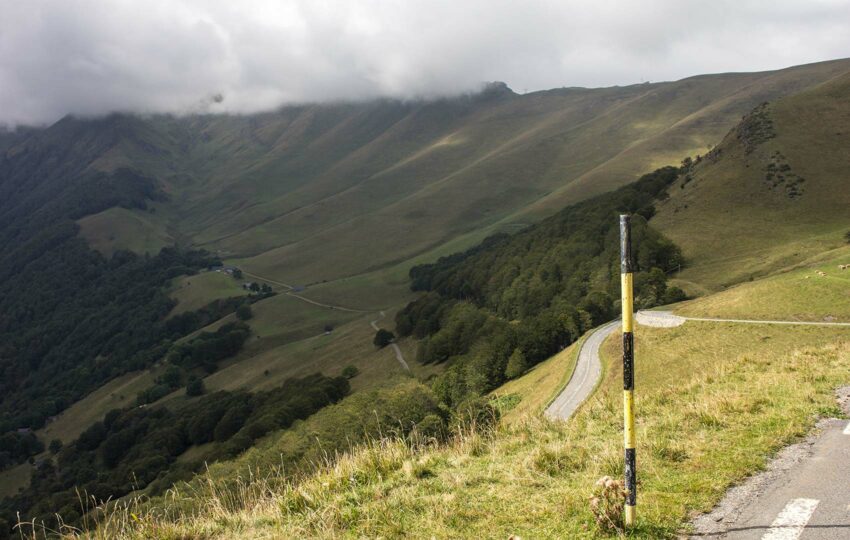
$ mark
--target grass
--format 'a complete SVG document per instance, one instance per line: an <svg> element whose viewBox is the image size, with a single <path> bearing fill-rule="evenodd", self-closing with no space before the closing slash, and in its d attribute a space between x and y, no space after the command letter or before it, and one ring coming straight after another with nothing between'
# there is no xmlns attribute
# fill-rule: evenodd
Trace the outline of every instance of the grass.
<svg viewBox="0 0 850 540"><path fill-rule="evenodd" d="M408 376L397 361L391 347L378 350L371 344L375 332L368 323L375 315L361 316L336 328L328 335L322 333L281 346L264 350L260 347L249 346L236 360L203 380L209 390L245 388L256 390L267 389L278 385L287 378L321 372L330 376L339 375L345 366L354 365L360 372L351 382L354 390L390 384L399 378ZM408 358L408 362L416 373L423 375L428 371Z"/></svg>
<svg viewBox="0 0 850 540"><path fill-rule="evenodd" d="M136 519L129 517L142 507L113 511L92 536L105 538L182 537L308 537L331 538L386 537L531 537L592 538L600 535L589 512L586 499L600 475L622 475L622 384L615 338L604 345L605 375L599 391L568 424L543 422L536 414L519 421L502 422L493 433L465 429L447 444L380 439L328 463L320 471L290 485L276 469L257 470L257 476L226 483L211 478L206 487L194 493L176 492L156 510L149 508ZM707 511L729 486L760 468L774 451L805 434L819 415L839 415L832 389L849 382L850 344L843 330L827 328L774 328L727 324L689 322L675 329L637 328L636 373L640 493L637 536L646 537L675 537L692 511ZM534 393L534 370L513 385ZM200 505L201 511L183 515L179 507L188 502Z"/></svg>
<svg viewBox="0 0 850 540"><path fill-rule="evenodd" d="M515 228L548 215L567 204L626 183L660 165L673 163L714 143L756 103L812 87L848 69L848 61L833 61L765 73L712 75L672 82L597 89L562 89L484 100L448 100L400 103L385 101L356 104L305 105L254 116L154 117L122 124L134 134L93 165L105 169L128 165L161 180L169 200L156 204L156 213L132 212L133 219L111 219L109 211L85 224L85 236L98 245L115 243L135 249L164 234L184 245L204 247L272 279L299 284L333 281L412 263L417 258L450 245L461 248L487 231Z"/></svg>
<svg viewBox="0 0 850 540"><path fill-rule="evenodd" d="M677 277L694 293L701 288L716 291L754 277L758 278L844 245L843 236L848 229L846 211L850 204L850 193L846 188L849 180L850 156L845 150L850 144L850 133L845 128L850 106L845 98L850 89L850 75L846 74L819 86L778 101L767 108L774 127L775 137L755 146L750 153L734 131L719 145L720 156L715 162L708 158L695 168L692 180L683 187L673 186L670 199L658 205L658 213L651 222L682 247L689 264ZM803 177L802 194L794 198L788 197L783 189L772 189L767 179L767 167L774 161L777 151L795 175Z"/></svg>
<svg viewBox="0 0 850 540"><path fill-rule="evenodd" d="M221 272L203 272L193 276L183 276L175 279L172 284L169 296L178 302L170 314L174 315L188 311L193 311L201 308L214 300L247 295L248 291L242 288L241 283L225 273Z"/></svg>
<svg viewBox="0 0 850 540"><path fill-rule="evenodd" d="M828 252L804 263L773 276L752 282L746 282L716 294L680 304L675 311L686 316L726 318L849 322L850 315L850 269L842 270L839 265L850 264L850 247L843 247Z"/></svg>
<svg viewBox="0 0 850 540"><path fill-rule="evenodd" d="M0 472L0 498L15 495L19 489L25 488L29 485L32 466L26 462L7 469Z"/></svg>
<svg viewBox="0 0 850 540"><path fill-rule="evenodd" d="M556 396L560 393L570 380L574 370L578 352L584 340L582 339L547 360L536 365L526 374L505 384L494 392L495 396L508 399L516 402L504 416L505 421L518 421L529 416L540 415Z"/></svg>
<svg viewBox="0 0 850 540"><path fill-rule="evenodd" d="M64 443L68 443L76 439L89 426L102 418L105 413L114 408L122 408L134 405L137 394L152 385L158 369L154 368L148 371L127 373L112 380L63 411L54 420L36 432L40 439L46 444L53 439L59 439Z"/></svg>
<svg viewBox="0 0 850 540"><path fill-rule="evenodd" d="M80 235L95 249L109 257L116 249L125 249L140 253L147 253L156 254L163 247L174 244L174 240L166 230L165 226L155 216L140 210L130 210L118 207L114 207L99 213L79 219Z"/></svg>

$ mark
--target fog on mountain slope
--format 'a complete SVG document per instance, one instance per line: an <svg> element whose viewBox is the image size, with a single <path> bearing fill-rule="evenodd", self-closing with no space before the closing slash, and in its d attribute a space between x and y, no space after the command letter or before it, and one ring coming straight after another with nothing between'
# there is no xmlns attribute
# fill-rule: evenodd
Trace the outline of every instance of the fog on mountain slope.
<svg viewBox="0 0 850 540"><path fill-rule="evenodd" d="M106 251L133 244L137 233L205 248L270 279L307 284L382 272L439 254L445 245L459 250L498 230L515 230L571 202L617 187L662 164L678 163L682 156L706 153L741 116L758 104L812 86L848 70L847 61L834 61L775 72L703 76L675 82L603 89L567 89L518 95L499 87L479 95L425 102L377 101L359 104L307 105L251 116L132 117L114 116L96 121L68 118L20 144L35 151L48 143L60 148L95 140L100 147L84 167L107 171L128 165L159 182L170 198L137 220L141 228L125 239L107 215L96 225L118 231L110 245L95 245ZM393 278L374 277L382 286ZM373 307L388 305L378 297ZM84 226L94 240L97 231Z"/></svg>

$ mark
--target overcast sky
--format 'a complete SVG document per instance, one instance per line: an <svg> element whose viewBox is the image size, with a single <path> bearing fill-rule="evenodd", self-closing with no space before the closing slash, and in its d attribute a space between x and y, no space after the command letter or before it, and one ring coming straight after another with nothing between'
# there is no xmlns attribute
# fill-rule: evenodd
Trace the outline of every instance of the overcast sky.
<svg viewBox="0 0 850 540"><path fill-rule="evenodd" d="M477 89L483 81L502 80L518 92L565 86L604 86L677 79L701 73L763 70L850 56L850 0L746 1L688 2L684 0L573 1L569 0L322 1L316 0L241 1L161 0L0 0L0 124L50 123L68 113L95 115L117 110L144 112L254 111L272 108L282 103L381 96L428 97Z"/></svg>

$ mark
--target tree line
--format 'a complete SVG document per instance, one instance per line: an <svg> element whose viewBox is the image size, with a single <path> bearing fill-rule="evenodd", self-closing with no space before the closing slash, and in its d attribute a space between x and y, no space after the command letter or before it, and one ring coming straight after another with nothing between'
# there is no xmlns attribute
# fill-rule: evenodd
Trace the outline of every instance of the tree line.
<svg viewBox="0 0 850 540"><path fill-rule="evenodd" d="M251 446L256 439L272 431L289 427L294 421L305 418L327 405L337 402L350 392L347 378L315 374L307 377L287 379L279 388L264 392L215 392L171 411L168 407L133 407L112 410L84 431L77 440L59 450L56 459L38 463L29 486L16 496L4 499L0 505L0 518L10 523L16 522L16 512L21 511L23 520L37 519L49 524L55 522L55 513L59 513L67 524L82 518L78 491L98 500L120 497L133 491L147 488L147 494L161 493L179 480L187 480L205 464L189 460L175 464L176 459L191 447L211 443L215 447L205 454L204 461L211 462L234 457Z"/></svg>
<svg viewBox="0 0 850 540"><path fill-rule="evenodd" d="M568 207L545 220L514 235L499 234L466 251L441 258L434 263L415 266L410 271L411 289L426 293L396 314L396 333L420 339L416 359L423 363L447 363L450 367L433 381L434 390L444 404L456 407L471 398L484 394L571 344L586 331L617 316L619 309L619 244L618 213L633 214L633 239L637 268L635 276L636 308L643 308L684 300L684 292L667 284L667 273L682 267L681 250L646 222L655 212L654 204L683 171L677 167L665 167L643 176L633 184Z"/></svg>

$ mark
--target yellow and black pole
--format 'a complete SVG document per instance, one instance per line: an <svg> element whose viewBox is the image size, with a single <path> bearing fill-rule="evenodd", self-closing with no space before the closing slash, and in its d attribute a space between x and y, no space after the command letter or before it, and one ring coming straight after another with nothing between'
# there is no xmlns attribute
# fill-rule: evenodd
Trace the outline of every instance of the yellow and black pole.
<svg viewBox="0 0 850 540"><path fill-rule="evenodd" d="M634 409L634 344L633 331L634 327L633 316L633 275L634 267L631 244L631 224L629 215L620 215L621 272L621 293L623 344L624 411L625 483L626 492L625 515L625 525L629 527L633 526L635 519L636 495L636 465L635 442Z"/></svg>

